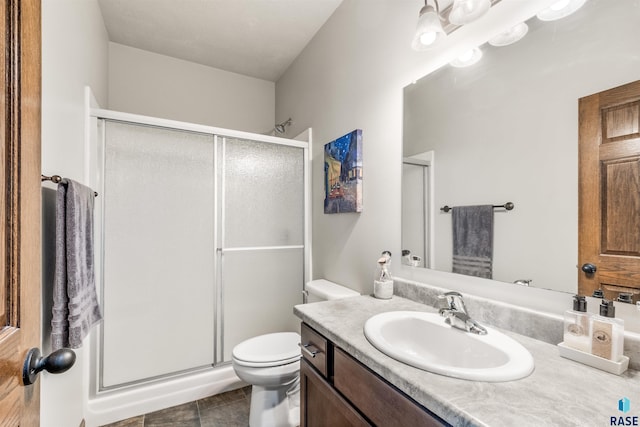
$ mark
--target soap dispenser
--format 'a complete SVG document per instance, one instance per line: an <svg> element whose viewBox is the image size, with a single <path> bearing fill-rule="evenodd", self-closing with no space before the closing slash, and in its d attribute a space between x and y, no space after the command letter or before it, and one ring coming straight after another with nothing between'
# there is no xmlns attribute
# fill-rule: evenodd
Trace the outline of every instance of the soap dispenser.
<svg viewBox="0 0 640 427"><path fill-rule="evenodd" d="M391 252L387 251L383 251L381 257L377 260L378 265L374 279L374 297L381 299L388 299L392 298L393 292L393 280L390 273L389 268L391 256Z"/></svg>
<svg viewBox="0 0 640 427"><path fill-rule="evenodd" d="M593 316L592 325L592 334L591 353L597 356L617 362L623 357L624 333L624 321L615 317L615 307L613 301L603 299L600 306L600 315Z"/></svg>
<svg viewBox="0 0 640 427"><path fill-rule="evenodd" d="M587 302L584 296L578 295L573 296L573 310L566 310L564 317L564 331L563 335L564 343L567 346L587 353L591 353L591 345L592 341L591 330L591 314L587 312Z"/></svg>

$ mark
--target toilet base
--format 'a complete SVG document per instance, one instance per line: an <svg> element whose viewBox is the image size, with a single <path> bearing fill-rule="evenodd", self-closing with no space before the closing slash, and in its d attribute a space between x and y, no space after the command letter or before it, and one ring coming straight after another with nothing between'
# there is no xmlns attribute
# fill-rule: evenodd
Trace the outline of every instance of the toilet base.
<svg viewBox="0 0 640 427"><path fill-rule="evenodd" d="M253 385L251 397L249 427L295 427L299 425L300 419L300 395L299 379L285 387L271 388Z"/></svg>

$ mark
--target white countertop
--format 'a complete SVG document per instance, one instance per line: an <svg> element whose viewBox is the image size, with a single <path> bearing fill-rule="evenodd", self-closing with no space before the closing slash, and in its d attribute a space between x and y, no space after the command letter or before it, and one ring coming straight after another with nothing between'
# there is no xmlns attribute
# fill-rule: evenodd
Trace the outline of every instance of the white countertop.
<svg viewBox="0 0 640 427"><path fill-rule="evenodd" d="M389 300L381 300L368 296L360 296L345 299L295 306L293 313L348 353L429 410L454 426L490 426L494 427L551 426L609 426L611 417L640 415L640 410L633 409L640 406L640 372L631 369L619 376L601 371L561 357L556 346L521 335L502 330L506 334L520 342L535 358L535 370L531 375L521 380L497 383L469 381L452 378L421 370L390 358L372 346L364 336L363 327L368 318L379 313L398 310L435 311L432 307L396 296ZM631 411L624 414L618 410L618 400L624 397L631 399Z"/></svg>

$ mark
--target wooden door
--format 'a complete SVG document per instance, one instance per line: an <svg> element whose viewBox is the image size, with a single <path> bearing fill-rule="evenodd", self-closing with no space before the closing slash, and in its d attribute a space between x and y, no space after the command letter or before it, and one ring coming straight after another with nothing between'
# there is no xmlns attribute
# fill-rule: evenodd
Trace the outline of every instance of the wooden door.
<svg viewBox="0 0 640 427"><path fill-rule="evenodd" d="M2 141L0 145L0 208L4 211L0 215L0 294L0 355L0 426L39 426L39 381L28 387L22 385L22 368L28 349L39 346L40 338L41 263L40 244L40 212L41 208L40 159L41 49L40 0L1 0L0 5L0 18L3 24L0 52L2 91L0 134Z"/></svg>
<svg viewBox="0 0 640 427"><path fill-rule="evenodd" d="M591 295L594 290L603 289L606 299L616 299L620 292L634 293L634 303L640 294L640 80L580 99L579 104L579 259L578 272L579 294Z"/></svg>

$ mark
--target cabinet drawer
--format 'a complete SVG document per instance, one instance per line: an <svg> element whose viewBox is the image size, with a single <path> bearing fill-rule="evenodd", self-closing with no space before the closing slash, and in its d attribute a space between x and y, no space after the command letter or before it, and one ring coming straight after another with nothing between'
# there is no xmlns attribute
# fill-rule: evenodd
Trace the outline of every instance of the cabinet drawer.
<svg viewBox="0 0 640 427"><path fill-rule="evenodd" d="M334 387L339 391L356 407L371 420L373 424L380 426L419 426L430 427L449 425L417 404L408 397L340 349L335 346L334 351Z"/></svg>
<svg viewBox="0 0 640 427"><path fill-rule="evenodd" d="M301 331L301 349L303 357L306 360L312 365L325 377L327 377L328 367L327 363L328 359L327 354L328 344L328 340L307 325L302 322Z"/></svg>

